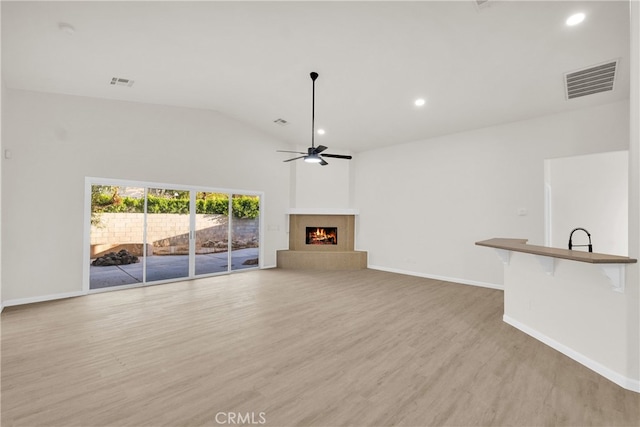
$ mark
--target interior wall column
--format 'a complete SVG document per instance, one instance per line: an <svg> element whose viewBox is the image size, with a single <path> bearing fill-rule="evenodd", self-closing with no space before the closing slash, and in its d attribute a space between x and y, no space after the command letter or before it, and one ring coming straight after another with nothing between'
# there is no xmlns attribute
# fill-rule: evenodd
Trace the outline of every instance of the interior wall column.
<svg viewBox="0 0 640 427"><path fill-rule="evenodd" d="M2 73L1 54L0 57L0 157L1 155L0 162L0 313L4 307L2 296L2 222L1 218L2 206L2 164L4 160L4 153L2 139L2 107L5 90L4 84L2 78ZM1 14L1 6L0 9L0 33L1 31L1 21L2 23Z"/></svg>
<svg viewBox="0 0 640 427"><path fill-rule="evenodd" d="M630 2L630 76L630 133L629 156L629 257L640 259L640 2L636 0ZM627 302L629 357L630 364L629 369L630 376L636 379L640 385L640 269L638 263L628 266L626 284Z"/></svg>

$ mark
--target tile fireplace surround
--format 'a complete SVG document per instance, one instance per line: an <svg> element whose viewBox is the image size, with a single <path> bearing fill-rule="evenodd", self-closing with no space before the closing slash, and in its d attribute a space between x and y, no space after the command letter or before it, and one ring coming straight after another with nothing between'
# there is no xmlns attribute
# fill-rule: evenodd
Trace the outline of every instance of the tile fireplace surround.
<svg viewBox="0 0 640 427"><path fill-rule="evenodd" d="M367 253L363 251L355 251L355 220L356 210L336 210L332 211L320 210L302 210L298 209L289 211L289 250L277 250L277 268L292 269L345 270L367 269ZM307 227L318 227L325 228L334 227L338 228L336 245L306 244L306 231Z"/></svg>

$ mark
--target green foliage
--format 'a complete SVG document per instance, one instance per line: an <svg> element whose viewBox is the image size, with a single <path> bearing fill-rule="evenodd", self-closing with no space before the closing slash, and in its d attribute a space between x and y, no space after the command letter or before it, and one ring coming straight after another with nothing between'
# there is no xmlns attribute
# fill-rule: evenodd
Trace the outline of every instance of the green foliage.
<svg viewBox="0 0 640 427"><path fill-rule="evenodd" d="M144 210L144 200L139 198L133 198L128 196L122 197L118 194L119 188L114 186L104 186L94 185L92 188L92 205L91 203L92 214L96 214L114 212L125 212L142 213Z"/></svg>
<svg viewBox="0 0 640 427"><path fill-rule="evenodd" d="M168 198L148 195L147 200L147 213L161 213L184 214L189 214L189 198Z"/></svg>
<svg viewBox="0 0 640 427"><path fill-rule="evenodd" d="M92 186L92 224L99 225L101 213L144 213L144 199L118 195L118 187L108 186ZM147 197L147 209L149 213L189 214L189 193L184 191L149 189ZM227 194L221 193L211 193L197 192L196 197L196 214L210 214L229 215L229 199ZM237 218L256 219L259 215L260 200L258 196L236 195L232 198L233 216Z"/></svg>
<svg viewBox="0 0 640 427"><path fill-rule="evenodd" d="M199 192L196 196L196 214L215 214L228 215L229 211L229 202L228 195L223 193L205 193ZM258 196L235 195L232 200L233 216L242 219L256 219L259 215L259 207L260 201Z"/></svg>
<svg viewBox="0 0 640 427"><path fill-rule="evenodd" d="M142 213L144 210L144 199L136 198L126 197L122 199L123 212L129 212Z"/></svg>
<svg viewBox="0 0 640 427"><path fill-rule="evenodd" d="M196 214L215 214L228 215L229 205L228 197L226 194L214 193L197 193L197 197L202 194L202 198L196 199Z"/></svg>
<svg viewBox="0 0 640 427"><path fill-rule="evenodd" d="M118 194L118 187L112 186L93 185L91 188L91 224L97 226L101 226L101 219L100 214L104 212L110 212L119 208L122 200Z"/></svg>
<svg viewBox="0 0 640 427"><path fill-rule="evenodd" d="M102 209L109 206L113 204L113 200L111 195L107 194L99 193L95 194L92 194L92 205L98 210L102 208Z"/></svg>
<svg viewBox="0 0 640 427"><path fill-rule="evenodd" d="M259 196L242 196L234 196L232 200L232 204L234 217L241 218L253 219L259 216Z"/></svg>

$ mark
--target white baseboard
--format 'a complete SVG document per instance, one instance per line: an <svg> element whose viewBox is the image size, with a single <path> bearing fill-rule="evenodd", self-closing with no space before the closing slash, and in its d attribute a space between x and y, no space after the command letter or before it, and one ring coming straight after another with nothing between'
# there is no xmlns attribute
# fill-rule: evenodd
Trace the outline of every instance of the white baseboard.
<svg viewBox="0 0 640 427"><path fill-rule="evenodd" d="M75 297L82 296L86 295L87 293L83 291L79 291L75 292L72 292L41 296L25 298L7 300L3 302L3 307L15 306L20 305L29 304L48 301Z"/></svg>
<svg viewBox="0 0 640 427"><path fill-rule="evenodd" d="M107 288L93 289L82 291L64 293L17 299L14 299L3 301L0 306L0 312L6 307L43 302L67 298L82 296L90 294L103 292L124 290L147 286L153 286L174 282L170 281L167 282L139 284L135 284L131 286L124 287L120 286L115 288ZM262 269L267 269L276 268L276 265L270 265L259 268ZM235 270L241 272L242 270Z"/></svg>
<svg viewBox="0 0 640 427"><path fill-rule="evenodd" d="M510 317L505 314L503 317L503 321L569 357L574 360L625 389L640 393L640 381L626 377L593 360L565 345L533 329Z"/></svg>
<svg viewBox="0 0 640 427"><path fill-rule="evenodd" d="M481 287L495 289L504 291L504 286L496 284L465 279L442 276L435 275L411 271L404 270L372 265L368 265L369 269L377 270L401 274L425 278L444 281L457 283L461 284Z"/></svg>

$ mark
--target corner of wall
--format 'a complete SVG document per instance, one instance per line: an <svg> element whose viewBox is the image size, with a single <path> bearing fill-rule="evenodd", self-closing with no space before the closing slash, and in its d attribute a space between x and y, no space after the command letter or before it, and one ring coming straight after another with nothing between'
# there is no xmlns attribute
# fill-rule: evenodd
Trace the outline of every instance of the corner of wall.
<svg viewBox="0 0 640 427"><path fill-rule="evenodd" d="M296 208L314 209L319 208L332 208L345 209L350 207L350 160L329 159L329 165L324 166L306 163L300 160L291 163L295 163L295 172L292 176L292 187L295 191L294 199ZM298 151L306 151L305 147L297 146ZM341 154L345 151L340 149Z"/></svg>
<svg viewBox="0 0 640 427"><path fill-rule="evenodd" d="M3 310L4 306L2 295L2 218L2 164L4 157L0 161L0 312ZM4 103L4 98L6 90L2 76L1 55L0 57L0 153L3 153L2 130L2 106ZM1 14L1 6L0 9L0 33L1 31L1 21L2 23Z"/></svg>
<svg viewBox="0 0 640 427"><path fill-rule="evenodd" d="M297 183L296 176L297 172L296 169L297 167L295 162L290 162L289 187L289 208L293 208L297 207L297 200L296 196L297 192Z"/></svg>
<svg viewBox="0 0 640 427"><path fill-rule="evenodd" d="M629 257L640 259L640 1L630 1L630 73L631 77L630 86L630 109L629 174L629 204L628 208L629 216ZM636 263L627 267L625 290L627 294L627 310L629 361L629 376L640 382L640 265Z"/></svg>

